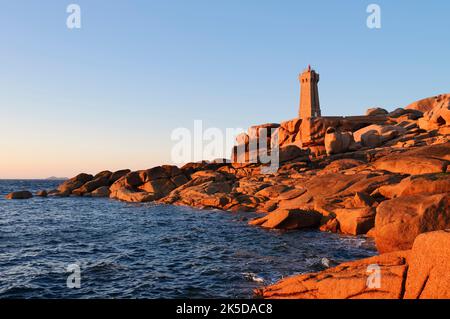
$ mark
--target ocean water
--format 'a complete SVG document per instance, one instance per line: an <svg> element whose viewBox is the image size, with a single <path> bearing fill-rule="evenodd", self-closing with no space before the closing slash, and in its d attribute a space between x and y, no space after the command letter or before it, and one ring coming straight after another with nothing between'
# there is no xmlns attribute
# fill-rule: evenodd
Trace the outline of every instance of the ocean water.
<svg viewBox="0 0 450 319"><path fill-rule="evenodd" d="M253 298L253 289L275 282L285 276L324 269L322 259L326 258L334 263L372 256L376 253L372 241L362 237L351 237L308 230L287 232L265 230L247 225L247 220L256 215L251 213L232 213L215 210L205 210L148 203L142 204L133 204L105 199L81 198L33 198L29 200L6 200L3 196L12 191L48 189L54 188L61 182L53 181L0 180L0 298L220 298ZM67 288L67 278L73 273L66 270L71 263L80 266L80 288Z"/></svg>

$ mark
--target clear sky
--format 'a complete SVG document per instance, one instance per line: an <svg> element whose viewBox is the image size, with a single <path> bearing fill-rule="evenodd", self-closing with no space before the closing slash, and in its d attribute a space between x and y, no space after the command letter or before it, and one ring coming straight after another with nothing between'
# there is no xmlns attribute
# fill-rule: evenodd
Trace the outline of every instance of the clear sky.
<svg viewBox="0 0 450 319"><path fill-rule="evenodd" d="M113 170L123 168L140 169L170 162L171 132L178 127L193 128L194 120L203 120L206 127L231 128L292 119L297 113L299 94L298 74L310 63L321 75L319 90L323 115L351 115L364 113L368 107L377 106L393 109L418 99L450 91L450 1L378 1L312 1L224 0L220 1L82 0L2 1L0 8L0 178L36 178L52 176L72 176L82 171L93 173L105 169ZM82 29L69 30L66 26L66 8L72 2L81 6ZM381 5L381 30L368 29L366 8L371 2Z"/></svg>

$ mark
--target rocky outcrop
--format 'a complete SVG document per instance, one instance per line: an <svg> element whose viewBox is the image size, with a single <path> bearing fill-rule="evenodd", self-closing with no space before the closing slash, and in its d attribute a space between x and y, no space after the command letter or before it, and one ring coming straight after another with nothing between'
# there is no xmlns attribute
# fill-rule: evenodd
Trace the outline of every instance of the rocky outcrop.
<svg viewBox="0 0 450 319"><path fill-rule="evenodd" d="M114 172L108 171L103 171L98 173L94 176L89 174L82 173L66 181L58 187L56 191L48 195L55 196L61 196L63 197L72 195L79 196L89 196L93 195L96 197L104 197L102 196L98 196L100 193L105 194L104 187L108 188L118 180L129 173L130 173L130 169L125 169ZM98 189L96 193L93 192Z"/></svg>
<svg viewBox="0 0 450 319"><path fill-rule="evenodd" d="M417 110L422 112L423 113L427 112L440 105L445 102L450 101L450 94L444 94L436 96L435 96L416 101L410 104L405 108L408 110Z"/></svg>
<svg viewBox="0 0 450 319"><path fill-rule="evenodd" d="M450 131L447 98L434 99L432 108L419 103L416 108L398 108L391 112L378 108L368 110L367 116L299 118L276 124L272 123L254 126L236 138L232 161L220 160L189 163L181 167L165 165L137 171L121 170L116 172L104 171L95 175L81 174L65 182L55 191L50 191L48 195L106 197L131 202L153 202L176 205L186 205L204 209L219 209L234 212L253 212L262 214L248 224L269 229L288 230L311 228L351 235L366 235L374 238L380 252L391 253L339 267L328 272L301 277L300 281L287 279L286 284L264 292L268 297L400 298L404 296L405 278L409 265L407 258L413 245L424 234L449 227L450 159ZM365 269L372 262L377 262L385 273L386 285L382 290L365 289ZM271 155L276 154L278 141L278 169L268 171L269 165L263 163L259 150ZM426 286L435 274L426 266L423 270L431 276L422 283ZM423 291L412 296L436 296ZM440 288L432 288L441 296Z"/></svg>
<svg viewBox="0 0 450 319"><path fill-rule="evenodd" d="M197 171L190 176L191 180L171 192L159 201L170 204L187 205L198 207L216 207L220 205L224 205L230 203L226 195L231 191L234 176L211 170L207 170L205 171Z"/></svg>
<svg viewBox="0 0 450 319"><path fill-rule="evenodd" d="M341 131L331 127L326 130L324 142L326 153L329 155L333 154L337 154L346 152L350 150L354 150L357 148L352 134L351 132L341 132Z"/></svg>
<svg viewBox="0 0 450 319"><path fill-rule="evenodd" d="M327 299L395 299L446 299L450 297L450 278L447 265L450 258L450 231L438 231L423 234L417 237L411 250L388 253L366 259L344 263L336 267L317 273L304 274L286 278L275 284L255 291L256 294L264 298Z"/></svg>
<svg viewBox="0 0 450 319"><path fill-rule="evenodd" d="M352 262L344 263L336 267L328 269L322 272L295 276L284 279L277 283L262 289L256 290L255 293L264 298L281 299L398 299L403 297L403 286L407 271L407 252L394 252L396 253L386 254ZM380 270L382 280L381 287L377 289L372 288L368 285L368 281L371 269L371 264L374 269Z"/></svg>
<svg viewBox="0 0 450 319"><path fill-rule="evenodd" d="M307 228L312 228L316 227L320 224L321 216L319 213L312 211L306 211L298 209L280 209L270 213L264 217L253 220L248 223L251 225L255 225L271 229L278 229L289 230Z"/></svg>
<svg viewBox="0 0 450 319"><path fill-rule="evenodd" d="M301 146L301 134L300 129L302 120L300 118L296 118L296 119L291 120L280 123L280 126L278 132L279 143L280 147L292 144L296 144Z"/></svg>
<svg viewBox="0 0 450 319"><path fill-rule="evenodd" d="M356 143L360 143L364 146L372 148L378 147L386 142L406 133L407 130L404 127L396 125L378 125L374 124L374 125L367 126L353 133L354 138Z"/></svg>
<svg viewBox="0 0 450 319"><path fill-rule="evenodd" d="M82 186L86 183L90 181L94 178L93 176L89 174L82 173L66 181L58 187L59 194L62 196L67 196L71 194L75 189L77 189Z"/></svg>
<svg viewBox="0 0 450 319"><path fill-rule="evenodd" d="M390 172L416 175L434 173L441 173L446 172L450 156L450 143L443 143L445 144L433 145L424 147L401 153L393 154L383 157L373 163L374 167L379 170L385 170Z"/></svg>
<svg viewBox="0 0 450 319"><path fill-rule="evenodd" d="M300 137L302 144L302 146L307 147L322 145L324 144L324 140L327 128L332 127L341 131L342 132L354 132L361 128L365 127L372 124L383 124L387 122L387 117L383 115L379 115L375 116L361 116L339 117L320 117L307 119L303 119L300 126Z"/></svg>
<svg viewBox="0 0 450 319"><path fill-rule="evenodd" d="M379 107L374 107L376 108L370 108L366 111L366 115L369 116L386 115L388 114L388 111L384 109Z"/></svg>
<svg viewBox="0 0 450 319"><path fill-rule="evenodd" d="M418 125L421 129L429 131L438 129L442 127L450 127L450 95L446 95L448 96L444 99L443 99L435 106L430 110L424 113L422 118L418 119Z"/></svg>
<svg viewBox="0 0 450 319"><path fill-rule="evenodd" d="M392 185L388 185L380 187L377 192L386 198L392 199L397 197L404 196L419 194L429 194L450 193L450 173L435 173L431 174L418 175L410 176L402 180L400 183Z"/></svg>
<svg viewBox="0 0 450 319"><path fill-rule="evenodd" d="M112 172L108 171L104 171L95 175L92 180L89 181L85 183L80 187L72 191L72 195L82 196L85 194L89 193L101 187L108 186L109 186L109 183Z"/></svg>
<svg viewBox="0 0 450 319"><path fill-rule="evenodd" d="M120 178L110 186L110 197L124 201L135 202L145 202L157 200L167 195L176 188L188 182L188 177L184 174L182 170L175 166L164 165L145 170L130 172Z"/></svg>
<svg viewBox="0 0 450 319"><path fill-rule="evenodd" d="M92 192L91 191L90 196L95 197L109 197L110 195L110 191L108 186L103 186L96 189Z"/></svg>
<svg viewBox="0 0 450 319"><path fill-rule="evenodd" d="M259 125L253 126L248 129L247 133L241 133L236 138L237 145L232 149L231 160L234 163L260 163L260 157L262 153L269 154L272 147L272 138L279 135L278 130L281 124L273 123Z"/></svg>
<svg viewBox="0 0 450 319"><path fill-rule="evenodd" d="M375 238L378 250L383 253L392 251L410 249L415 239L419 234L431 231L450 228L450 193L432 195L426 194L417 194L410 196L403 196L382 202L377 208L375 223Z"/></svg>
<svg viewBox="0 0 450 319"><path fill-rule="evenodd" d="M148 193L143 191L137 191L130 189L123 187L125 188L120 188L110 193L110 197L113 198L123 201L130 202L148 202L156 200L156 196L152 193Z"/></svg>
<svg viewBox="0 0 450 319"><path fill-rule="evenodd" d="M335 173L349 169L359 166L361 166L365 164L366 163L360 160L349 158L344 158L346 159L341 159L335 160L325 166L324 168L317 172L317 175L322 175L331 173Z"/></svg>
<svg viewBox="0 0 450 319"><path fill-rule="evenodd" d="M32 193L28 191L15 191L17 192L13 192L6 195L5 198L8 199L12 200L15 199L28 199L33 197Z"/></svg>
<svg viewBox="0 0 450 319"><path fill-rule="evenodd" d="M365 207L361 208L346 208L336 209L335 212L336 218L339 224L339 228L342 233L347 234L353 235L366 234L369 230L373 228L375 223L375 208L369 207Z"/></svg>
<svg viewBox="0 0 450 319"><path fill-rule="evenodd" d="M127 174L131 172L131 170L127 169L124 169L117 171L111 174L108 184L111 185L119 179Z"/></svg>
<svg viewBox="0 0 450 319"><path fill-rule="evenodd" d="M448 270L448 263L450 259L450 230L445 231L438 231L419 235L414 242L411 254L408 260L409 265L408 273L406 281L404 299L450 299L450 274Z"/></svg>

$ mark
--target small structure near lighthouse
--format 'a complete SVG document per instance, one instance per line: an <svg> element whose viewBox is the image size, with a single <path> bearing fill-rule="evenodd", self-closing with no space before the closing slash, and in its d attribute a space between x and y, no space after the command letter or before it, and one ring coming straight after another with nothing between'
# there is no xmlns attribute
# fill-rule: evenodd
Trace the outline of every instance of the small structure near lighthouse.
<svg viewBox="0 0 450 319"><path fill-rule="evenodd" d="M310 64L305 71L299 75L300 87L301 89L300 98L299 117L302 119L312 118L321 116L321 112L320 108L318 88L319 74L312 70Z"/></svg>

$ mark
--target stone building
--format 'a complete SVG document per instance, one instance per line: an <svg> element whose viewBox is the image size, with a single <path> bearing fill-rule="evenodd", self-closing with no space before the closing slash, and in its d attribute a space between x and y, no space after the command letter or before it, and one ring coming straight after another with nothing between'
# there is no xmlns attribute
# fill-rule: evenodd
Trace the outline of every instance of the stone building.
<svg viewBox="0 0 450 319"><path fill-rule="evenodd" d="M319 74L312 70L310 64L305 71L299 75L300 86L301 90L300 97L299 118L303 119L317 117L321 117L321 112L320 107L318 90Z"/></svg>

